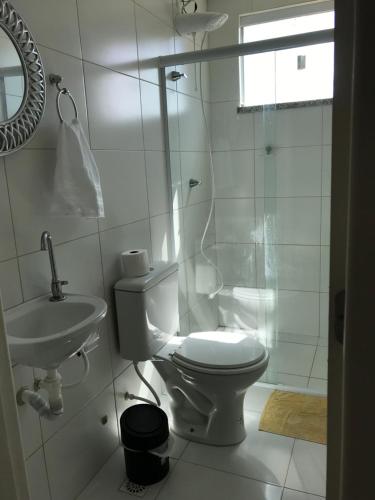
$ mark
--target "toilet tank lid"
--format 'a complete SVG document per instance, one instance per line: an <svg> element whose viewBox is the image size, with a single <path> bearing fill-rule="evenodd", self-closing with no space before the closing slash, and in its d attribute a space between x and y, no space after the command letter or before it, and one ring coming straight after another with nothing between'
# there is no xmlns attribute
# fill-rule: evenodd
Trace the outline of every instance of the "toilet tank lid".
<svg viewBox="0 0 375 500"><path fill-rule="evenodd" d="M114 289L117 291L123 291L136 292L140 293L150 289L163 280L178 270L178 264L174 262L156 262L151 265L149 274L140 277L130 278L124 278L120 280L115 284Z"/></svg>

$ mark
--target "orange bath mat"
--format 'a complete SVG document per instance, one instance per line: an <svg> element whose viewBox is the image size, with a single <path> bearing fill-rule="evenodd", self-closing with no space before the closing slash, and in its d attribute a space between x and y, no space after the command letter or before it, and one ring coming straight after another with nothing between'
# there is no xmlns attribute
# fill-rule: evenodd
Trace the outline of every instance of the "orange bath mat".
<svg viewBox="0 0 375 500"><path fill-rule="evenodd" d="M326 444L327 422L327 398L325 397L289 392L279 391L274 391L269 398L262 414L259 426L259 430L318 443Z"/></svg>

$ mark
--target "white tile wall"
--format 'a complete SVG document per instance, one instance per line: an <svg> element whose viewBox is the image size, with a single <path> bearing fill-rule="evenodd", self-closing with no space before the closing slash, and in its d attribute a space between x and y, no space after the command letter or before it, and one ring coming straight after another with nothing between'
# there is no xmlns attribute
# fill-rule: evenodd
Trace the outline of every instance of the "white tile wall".
<svg viewBox="0 0 375 500"><path fill-rule="evenodd" d="M197 254L200 250L200 244L204 229L208 218L210 207L210 203L209 201L189 206L183 209L184 227L183 251L185 258L191 257ZM214 227L211 223L211 228L209 228L206 239L204 243L204 247L211 246L214 242L215 235L214 234Z"/></svg>
<svg viewBox="0 0 375 500"><path fill-rule="evenodd" d="M138 51L140 70L140 78L158 84L158 70L155 61L160 56L169 55L174 53L174 31L146 10L136 6L136 23L137 31Z"/></svg>
<svg viewBox="0 0 375 500"><path fill-rule="evenodd" d="M327 144L331 145L332 143L332 106L324 106L323 109L323 144Z"/></svg>
<svg viewBox="0 0 375 500"><path fill-rule="evenodd" d="M56 258L61 279L65 279L70 282L65 289L68 292L75 293L92 294L98 296L103 296L103 283L99 239L98 233L90 236L81 238L56 246L55 250ZM47 252L36 252L24 256L19 259L21 277L25 300L29 300L38 296L49 293L50 288L49 261Z"/></svg>
<svg viewBox="0 0 375 500"><path fill-rule="evenodd" d="M208 151L208 139L206 129L204 125L202 109L200 100L197 99L184 94L178 93L178 100L179 126L179 139L181 151Z"/></svg>
<svg viewBox="0 0 375 500"><path fill-rule="evenodd" d="M184 206L191 205L211 199L211 183L209 159L208 153L204 152L181 152L181 175L182 197L182 202ZM201 184L193 188L189 186L190 179L198 180Z"/></svg>
<svg viewBox="0 0 375 500"><path fill-rule="evenodd" d="M331 156L332 146L330 145L328 146L323 146L322 157L322 196L331 196Z"/></svg>
<svg viewBox="0 0 375 500"><path fill-rule="evenodd" d="M153 217L150 219L151 233L152 255L154 261L169 261L173 259L173 253L171 229L171 218L169 213L164 214Z"/></svg>
<svg viewBox="0 0 375 500"><path fill-rule="evenodd" d="M4 160L0 159L0 234L1 241L2 243L0 249L0 260L9 259L16 256L16 250L13 231L9 199L5 171Z"/></svg>
<svg viewBox="0 0 375 500"><path fill-rule="evenodd" d="M215 152L213 156L215 178L216 198L247 198L254 197L254 186L255 182L254 163L254 151L231 151Z"/></svg>
<svg viewBox="0 0 375 500"><path fill-rule="evenodd" d="M143 149L140 91L140 80L88 63L84 64L91 142L93 149L106 149L139 150Z"/></svg>
<svg viewBox="0 0 375 500"><path fill-rule="evenodd" d="M270 145L274 148L285 147L318 145L322 144L322 108L318 106L313 107L304 107L300 108L271 111L266 111L267 120L265 126L262 112L255 113L254 119L255 123L255 142L256 148L263 148ZM268 145L269 137L272 137L272 143Z"/></svg>
<svg viewBox="0 0 375 500"><path fill-rule="evenodd" d="M276 311L278 322L278 331L282 333L289 333L303 335L319 336L319 294L312 292L306 292L279 290L278 295L278 301Z"/></svg>
<svg viewBox="0 0 375 500"><path fill-rule="evenodd" d="M315 196L321 196L321 180L322 150L321 146L312 146L308 147L291 147L275 148L268 156L263 149L257 150L255 154L256 176L256 196L279 197L289 197L298 196L302 197ZM331 168L327 160L327 170Z"/></svg>
<svg viewBox="0 0 375 500"><path fill-rule="evenodd" d="M238 73L239 63L238 58L229 58L224 60L212 61L209 66L210 76L210 101L215 102L232 101L237 100L239 103L239 71ZM225 5L223 12L225 12L226 7ZM211 34L210 36L210 45L211 43ZM230 79L227 75L231 75Z"/></svg>
<svg viewBox="0 0 375 500"><path fill-rule="evenodd" d="M118 434L113 387L112 383L106 390L71 421L69 425L65 427L48 441L45 446L47 469L51 490L52 499L61 500L70 500L78 495L118 446ZM107 417L107 423L102 423L102 417Z"/></svg>
<svg viewBox="0 0 375 500"><path fill-rule="evenodd" d="M284 373L294 375L294 374L309 377L315 353L315 346L314 346L283 342L277 342L270 346L270 372Z"/></svg>
<svg viewBox="0 0 375 500"><path fill-rule="evenodd" d="M53 168L55 160L54 150L40 149L36 150L24 149L19 152L6 158L6 163L16 242L19 255L39 251L40 247L40 236L43 230L50 230L54 238L54 243L59 243L97 232L97 221L75 217L59 217L47 215L50 189L53 177Z"/></svg>
<svg viewBox="0 0 375 500"><path fill-rule="evenodd" d="M43 449L39 449L39 450L26 460L26 468L29 487L30 500L50 500L50 494L45 462L44 453Z"/></svg>
<svg viewBox="0 0 375 500"><path fill-rule="evenodd" d="M95 151L94 155L99 168L105 209L105 218L99 221L99 226L102 230L126 224L146 218L148 214L145 157L143 151L100 150L102 151Z"/></svg>
<svg viewBox="0 0 375 500"><path fill-rule="evenodd" d="M331 207L330 206L331 202L330 198L326 197L322 197L322 213L321 236L321 244L324 245L330 245L330 211Z"/></svg>
<svg viewBox="0 0 375 500"><path fill-rule="evenodd" d="M212 117L211 128L213 148L216 151L241 150L254 149L254 114L237 114L238 101L229 101L227 102L211 103L211 109Z"/></svg>
<svg viewBox="0 0 375 500"><path fill-rule="evenodd" d="M320 246L296 245L257 245L257 259L258 285L262 287L270 286L270 280L273 272L279 288L279 289L290 290L313 291L319 291L320 281L320 273L321 251ZM267 267L264 263L267 262Z"/></svg>
<svg viewBox="0 0 375 500"><path fill-rule="evenodd" d="M257 278L256 259L255 244L250 244L216 243L216 249L218 266L222 273L225 285L241 285L248 286L252 288L256 288Z"/></svg>
<svg viewBox="0 0 375 500"><path fill-rule="evenodd" d="M270 243L305 245L320 245L321 216L321 197L306 197L304 198L272 198L256 199L256 204L257 218L265 219L265 231L268 234ZM272 231L269 231L268 225L272 225Z"/></svg>
<svg viewBox="0 0 375 500"><path fill-rule="evenodd" d="M113 451L118 442L117 420L123 408L119 401L116 415L114 379L120 376L124 384L130 376L129 361L120 358L112 286L121 277L120 252L132 248L146 248L154 260L168 260L172 257L170 221L158 74L154 57L174 53L175 46L192 45L191 37L183 41L173 30L172 0L111 0L107 2L80 0L55 1L37 0L32 5L26 0L15 0L14 4L25 18L38 42L46 73L60 73L76 100L79 116L100 169L106 215L101 221L50 216L47 212L55 161L55 148L59 123L55 106L56 88L48 83L46 112L35 136L26 149L0 160L0 288L7 308L49 291L50 273L47 254L39 251L42 230L50 230L54 240L58 268L62 278L70 280L66 291L104 296L109 304L108 318L101 326L100 346L90 353L91 371L88 380L77 388L64 392L65 415L54 422L43 421L28 407L19 408L32 500L70 500L76 497ZM210 193L207 180L194 198L183 202L180 160L180 139L194 157L190 163L191 170L184 168L183 181L192 175L207 178L207 159L195 165L195 160L206 147L205 129L193 78L184 90L192 95L176 94L176 84L168 79L168 102L173 118L170 133L171 146L175 153L173 175L176 196L175 215L181 229L181 242L177 257L181 262L180 285L181 333L188 334L191 324L210 322L210 328L217 328L217 304L207 303L190 312L183 255L194 256L209 208ZM81 363L74 357L60 368L65 381L71 382L81 374ZM21 385L33 386L33 369L16 366L14 370L17 390ZM63 116L67 121L74 116L69 100L62 99ZM185 246L183 203L187 204L185 217L190 241ZM206 246L215 242L213 223ZM108 425L102 425L99 418L108 414ZM140 392L140 386L136 384L132 390Z"/></svg>
<svg viewBox="0 0 375 500"><path fill-rule="evenodd" d="M169 195L165 153L161 151L147 151L145 155L146 158L147 184L150 215L153 216L163 214L169 211Z"/></svg>
<svg viewBox="0 0 375 500"><path fill-rule="evenodd" d="M81 57L81 49L78 22L76 0L67 0L63 3L58 0L44 1L46 0L36 0L32 3L24 0L14 0L13 4L24 19L35 38L37 42L43 45L79 58ZM48 22L53 18L54 22Z"/></svg>
<svg viewBox="0 0 375 500"><path fill-rule="evenodd" d="M22 441L25 459L30 456L42 446L42 439L40 423L38 415L33 409L26 405L18 407L18 416L21 430ZM32 388L33 374L33 369L25 366L15 366L13 369L13 375L14 383L16 388L27 387Z"/></svg>
<svg viewBox="0 0 375 500"><path fill-rule="evenodd" d="M79 118L85 131L88 131L85 89L83 74L83 65L81 60L45 47L40 47L41 56L43 61L46 76L52 73L64 75L64 85L68 87L74 96L76 102ZM43 117L34 137L33 137L27 148L40 148L53 149L56 145L59 122L56 118L56 87L49 82L47 77L47 91L46 108ZM66 120L71 120L74 116L74 109L69 99L61 98L61 108L63 115Z"/></svg>
<svg viewBox="0 0 375 500"><path fill-rule="evenodd" d="M136 3L146 9L158 18L171 26L173 25L172 12L172 2L163 0L136 0Z"/></svg>
<svg viewBox="0 0 375 500"><path fill-rule="evenodd" d="M146 150L151 150L162 151L165 149L161 108L160 90L159 86L146 82L141 81L141 93L142 111L143 123L144 145Z"/></svg>
<svg viewBox="0 0 375 500"><path fill-rule="evenodd" d="M252 243L256 241L255 226L255 208L254 199L217 199L215 205L216 242L247 243Z"/></svg>
<svg viewBox="0 0 375 500"><path fill-rule="evenodd" d="M82 48L82 53L83 59L131 76L138 77L138 60L135 27L135 20L134 3L129 0L110 0L104 3L100 0L78 0L78 9Z"/></svg>
<svg viewBox="0 0 375 500"><path fill-rule="evenodd" d="M168 88L167 91L167 97L168 119L169 145L170 152L175 152L180 150L180 142L179 123L178 100L178 93Z"/></svg>
<svg viewBox="0 0 375 500"><path fill-rule="evenodd" d="M12 259L4 262L0 262L0 288L4 310L21 303L23 300L19 271L17 259Z"/></svg>

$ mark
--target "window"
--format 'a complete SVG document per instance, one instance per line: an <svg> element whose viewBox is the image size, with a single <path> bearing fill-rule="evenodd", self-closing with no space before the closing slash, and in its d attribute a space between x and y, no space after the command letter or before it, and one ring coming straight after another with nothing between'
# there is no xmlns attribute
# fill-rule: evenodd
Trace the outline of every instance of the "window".
<svg viewBox="0 0 375 500"><path fill-rule="evenodd" d="M241 66L241 106L251 106L333 98L334 45L333 42L243 56ZM240 17L240 34L242 43L259 41L306 33L334 28L334 18L333 3L329 1L319 1L288 7L251 14Z"/></svg>

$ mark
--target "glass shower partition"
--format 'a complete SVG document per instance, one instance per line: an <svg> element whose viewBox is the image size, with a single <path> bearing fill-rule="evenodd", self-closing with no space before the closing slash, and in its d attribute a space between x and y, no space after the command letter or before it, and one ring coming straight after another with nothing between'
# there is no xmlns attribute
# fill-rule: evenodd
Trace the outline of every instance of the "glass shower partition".
<svg viewBox="0 0 375 500"><path fill-rule="evenodd" d="M330 193L325 184L329 169L330 138L325 138L325 129L329 128L330 103L309 103L296 107L279 106L274 103L246 108L240 106L240 70L246 50L254 54L254 43L225 49L222 58L218 49L161 58L161 76L164 80L164 97L171 194L171 215L175 259L179 261L180 301L180 336L194 331L237 330L245 331L259 340L270 350L270 363L262 382L324 391L326 375L324 364L326 344L328 290L323 282L328 274L328 241L324 241L324 230L329 224L326 195ZM201 101L200 79L202 83L203 105Z"/></svg>

